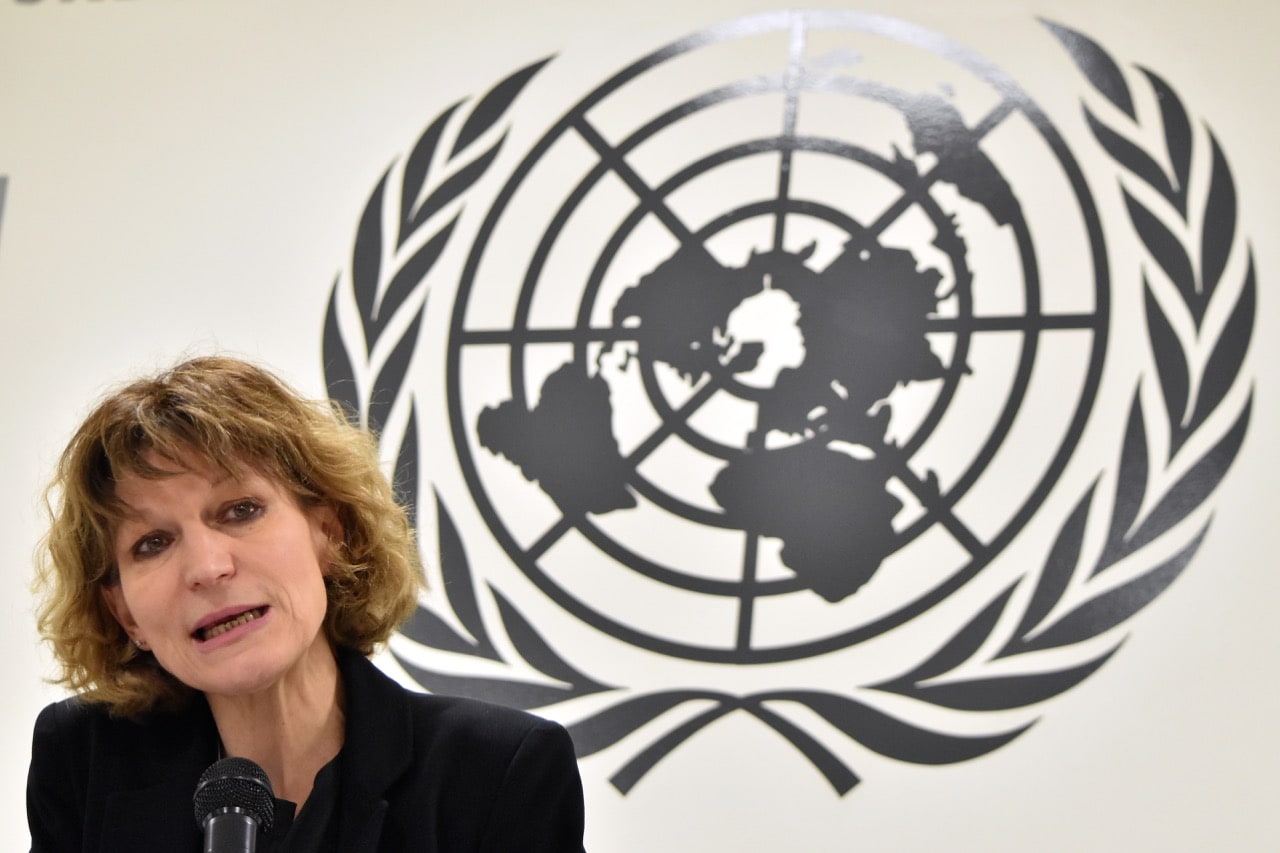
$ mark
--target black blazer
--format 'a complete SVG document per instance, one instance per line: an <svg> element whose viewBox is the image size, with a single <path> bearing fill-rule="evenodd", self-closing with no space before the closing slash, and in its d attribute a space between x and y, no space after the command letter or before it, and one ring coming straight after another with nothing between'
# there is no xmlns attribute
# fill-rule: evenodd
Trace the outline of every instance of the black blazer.
<svg viewBox="0 0 1280 853"><path fill-rule="evenodd" d="M572 743L560 725L517 711L470 700L414 693L401 687L360 655L340 651L338 659L346 697L346 730L335 816L342 853L464 853L471 850L489 853L581 853L583 827L582 791ZM109 717L103 706L72 698L46 707L36 721L26 803L34 853L131 853L135 851L199 851L203 843L193 815L192 796L199 775L218 757L218 739L211 714L202 697L177 714L152 714L137 720Z"/></svg>

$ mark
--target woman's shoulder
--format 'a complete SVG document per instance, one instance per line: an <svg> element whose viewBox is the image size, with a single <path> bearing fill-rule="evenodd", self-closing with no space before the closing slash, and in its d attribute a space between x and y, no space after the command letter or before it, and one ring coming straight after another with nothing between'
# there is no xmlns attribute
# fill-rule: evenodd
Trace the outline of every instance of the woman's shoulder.
<svg viewBox="0 0 1280 853"><path fill-rule="evenodd" d="M49 833L68 832L79 827L85 808L91 767L106 745L119 740L107 730L116 726L104 705L77 696L49 704L38 714L34 726L27 789L29 820L33 832Z"/></svg>
<svg viewBox="0 0 1280 853"><path fill-rule="evenodd" d="M137 733L164 727L172 719L185 719L197 710L194 703L165 711L154 710L131 716L113 713L111 706L85 695L77 695L53 702L44 707L36 717L35 732L37 737L43 734L54 734L64 737L89 736L106 731L116 731L122 733Z"/></svg>
<svg viewBox="0 0 1280 853"><path fill-rule="evenodd" d="M518 709L472 698L409 691L411 712L418 727L428 729L438 736L457 737L470 737L491 742L520 742L531 736L552 737L565 730L558 723Z"/></svg>
<svg viewBox="0 0 1280 853"><path fill-rule="evenodd" d="M412 701L417 729L416 743L422 746L415 776L431 781L422 788L439 791L440 813L449 813L467 831L457 830L467 842L450 843L449 827L441 827L441 849L473 849L545 851L582 851L584 815L583 793L574 747L568 731L560 724L520 710L467 698L416 693ZM473 844L472 837L485 839Z"/></svg>
<svg viewBox="0 0 1280 853"><path fill-rule="evenodd" d="M197 703L166 711L151 711L135 716L125 716L113 713L110 706L83 696L76 696L50 703L38 713L33 729L32 742L32 761L46 760L54 756L76 765L107 762L128 765L143 757L170 754L188 749L192 743L200 739L209 740L212 723L205 704Z"/></svg>
<svg viewBox="0 0 1280 853"><path fill-rule="evenodd" d="M430 755L433 761L445 764L457 760L474 766L477 762L504 765L519 758L559 764L575 762L573 744L567 731L560 724L525 711L473 698L415 691L397 682L366 659L355 664L358 675L354 684L347 685L366 692L358 698L360 709L348 721L348 726L373 727L378 733L361 733L360 739L384 740L397 730L405 731L418 755Z"/></svg>
<svg viewBox="0 0 1280 853"><path fill-rule="evenodd" d="M93 738L95 731L119 725L119 718L113 718L109 713L106 705L79 696L75 696L51 703L42 709L36 719L34 729L35 739L80 740Z"/></svg>
<svg viewBox="0 0 1280 853"><path fill-rule="evenodd" d="M394 706L404 707L417 737L429 740L517 745L532 737L569 744L568 735L559 724L525 711L473 698L415 691L397 682L367 659L349 660L344 663L349 688L361 693L359 697L363 712L358 714L360 725L381 724L393 729L397 726ZM392 700L393 694L401 699Z"/></svg>

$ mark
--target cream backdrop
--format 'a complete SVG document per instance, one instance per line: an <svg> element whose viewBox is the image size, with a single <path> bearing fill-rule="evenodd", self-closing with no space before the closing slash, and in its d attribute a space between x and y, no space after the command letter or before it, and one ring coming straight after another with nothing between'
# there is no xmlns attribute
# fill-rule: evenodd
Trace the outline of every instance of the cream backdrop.
<svg viewBox="0 0 1280 853"><path fill-rule="evenodd" d="M23 793L31 724L38 709L61 694L41 681L51 666L34 633L28 589L32 551L42 528L37 496L60 448L90 400L112 382L185 354L224 349L263 360L309 393L323 393L319 344L329 286L347 262L360 210L386 165L406 153L430 118L457 99L478 95L507 73L552 53L543 98L503 149L503 173L556 113L619 67L687 33L744 14L782 7L757 0L654 1L628 5L572 0L450 3L335 0L0 0L0 233L0 355L5 373L0 505L0 624L5 724L0 732L0 822L14 850L25 832ZM1009 71L1079 136L1083 80L1036 19L1048 18L1089 34L1122 63L1156 70L1219 138L1237 178L1242 227L1254 246L1259 274L1259 319L1246 369L1256 377L1255 410L1241 456L1212 501L1214 524L1184 576L1129 623L1124 647L1100 672L1040 708L1041 721L1014 742L980 759L943 767L922 767L846 753L864 781L842 798L779 737L740 714L702 731L623 796L607 782L621 762L607 752L584 759L589 848L595 851L1092 850L1275 850L1280 693L1274 686L1278 641L1275 501L1278 334L1274 281L1280 262L1275 100L1277 7L1262 0L972 0L867 0L859 5L812 3L886 14L941 32ZM1112 221L1124 221L1110 184L1092 186ZM424 348L443 330L438 321L425 329Z"/></svg>

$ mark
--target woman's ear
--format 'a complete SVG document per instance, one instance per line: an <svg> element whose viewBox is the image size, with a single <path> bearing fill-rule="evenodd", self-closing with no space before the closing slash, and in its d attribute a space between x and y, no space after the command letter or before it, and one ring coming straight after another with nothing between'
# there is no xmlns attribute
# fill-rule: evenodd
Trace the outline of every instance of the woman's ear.
<svg viewBox="0 0 1280 853"><path fill-rule="evenodd" d="M138 626L131 613L124 598L122 587L119 583L101 587L101 595L112 615L135 643L141 643L145 640L138 634Z"/></svg>
<svg viewBox="0 0 1280 853"><path fill-rule="evenodd" d="M335 556L341 553L345 542L345 529L335 509L330 504L322 504L310 510L314 523L313 529L317 553L321 558L322 565L329 565Z"/></svg>

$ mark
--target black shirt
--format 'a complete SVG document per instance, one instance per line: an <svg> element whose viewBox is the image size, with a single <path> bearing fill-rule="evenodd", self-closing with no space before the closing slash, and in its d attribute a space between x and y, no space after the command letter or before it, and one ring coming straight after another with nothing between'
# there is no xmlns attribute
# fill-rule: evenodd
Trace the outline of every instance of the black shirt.
<svg viewBox="0 0 1280 853"><path fill-rule="evenodd" d="M338 798L341 753L317 772L312 790L301 811L297 812L296 803L276 798L273 822L270 831L261 835L258 849L264 853L337 853L336 844L337 833L335 808Z"/></svg>

